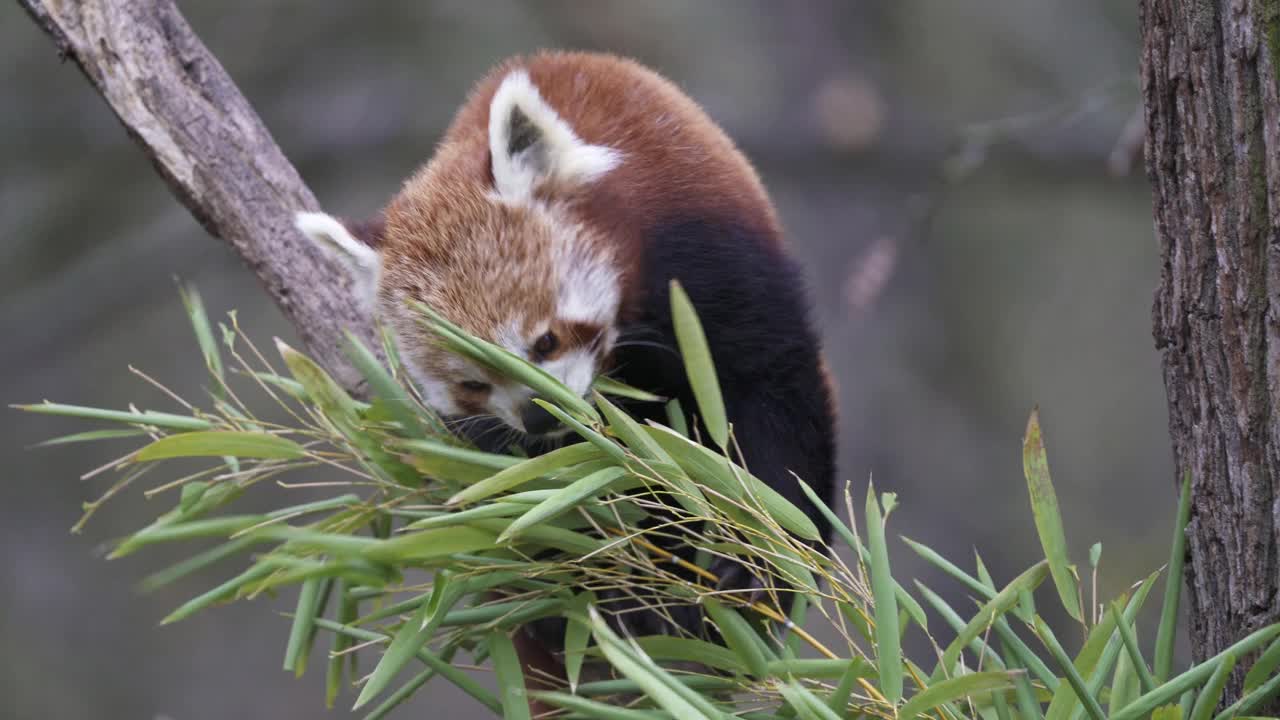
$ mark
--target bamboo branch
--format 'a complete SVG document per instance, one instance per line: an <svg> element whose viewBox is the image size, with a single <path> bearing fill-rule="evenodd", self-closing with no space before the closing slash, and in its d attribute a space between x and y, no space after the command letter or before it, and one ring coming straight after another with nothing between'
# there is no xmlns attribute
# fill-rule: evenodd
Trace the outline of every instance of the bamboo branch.
<svg viewBox="0 0 1280 720"><path fill-rule="evenodd" d="M360 393L364 385L341 351L342 332L349 327L376 349L369 317L355 301L346 272L316 250L291 224L294 211L317 209L318 203L232 80L191 29L171 0L18 0L39 27L51 36L62 57L72 59L110 106L179 199L210 234L225 240L254 272L297 331L306 348L348 389Z"/></svg>

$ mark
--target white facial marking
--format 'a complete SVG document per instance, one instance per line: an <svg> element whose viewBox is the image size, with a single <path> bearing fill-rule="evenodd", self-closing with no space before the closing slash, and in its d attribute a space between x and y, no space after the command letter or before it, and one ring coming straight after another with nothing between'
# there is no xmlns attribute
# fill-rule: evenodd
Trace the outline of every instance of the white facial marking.
<svg viewBox="0 0 1280 720"><path fill-rule="evenodd" d="M422 370L401 347L401 361L408 374L421 393L424 400L429 407L438 413L446 416L458 414L462 411L456 405L452 392L452 381L442 378L438 378Z"/></svg>
<svg viewBox="0 0 1280 720"><path fill-rule="evenodd" d="M505 77L491 101L489 120L489 142L496 190L504 202L526 204L538 186L550 180L580 184L590 182L614 168L621 160L620 152L607 147L587 144L578 137L573 130L545 101L525 70L515 70Z"/></svg>
<svg viewBox="0 0 1280 720"><path fill-rule="evenodd" d="M586 350L579 350L572 352L568 352L555 359L542 364L542 368L558 379L577 395L583 396L589 391L596 372L596 359L594 354Z"/></svg>

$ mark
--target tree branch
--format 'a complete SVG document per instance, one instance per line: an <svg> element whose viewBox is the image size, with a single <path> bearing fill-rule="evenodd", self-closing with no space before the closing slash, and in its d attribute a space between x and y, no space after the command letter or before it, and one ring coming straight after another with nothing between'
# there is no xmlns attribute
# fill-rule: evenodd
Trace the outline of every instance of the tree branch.
<svg viewBox="0 0 1280 720"><path fill-rule="evenodd" d="M355 301L346 272L313 247L291 224L294 211L317 209L318 203L224 69L197 37L171 0L19 0L38 26L50 35L63 57L74 60L181 201L209 233L226 241L253 271L298 332L309 353L331 371L342 385L358 393L364 388L359 375L347 362L340 345L344 328L359 333L373 349L372 321Z"/></svg>

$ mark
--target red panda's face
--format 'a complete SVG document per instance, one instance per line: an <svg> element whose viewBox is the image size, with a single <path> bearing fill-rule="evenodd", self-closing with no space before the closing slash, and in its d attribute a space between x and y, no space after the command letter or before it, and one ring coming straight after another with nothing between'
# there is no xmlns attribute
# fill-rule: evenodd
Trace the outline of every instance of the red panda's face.
<svg viewBox="0 0 1280 720"><path fill-rule="evenodd" d="M432 408L445 416L495 416L513 429L538 434L553 431L547 415L532 404L532 390L440 347L411 306L414 300L428 305L466 331L534 362L579 395L588 393L617 339L616 326L621 294L617 261L608 243L574 218L568 197L613 169L624 158L611 148L584 143L544 100L524 72L516 69L500 83L490 104L486 142L446 142L427 166L410 180L385 210L385 227L376 251L354 239L341 224L324 214L300 213L297 225L318 243L341 251L375 301L376 315L393 330L406 368Z"/></svg>
<svg viewBox="0 0 1280 720"><path fill-rule="evenodd" d="M463 200L455 187L441 196L426 191L409 193L389 206L378 293L378 315L395 331L403 361L428 403L441 414L459 416L493 415L516 430L537 433L547 432L546 418L531 401L531 389L439 346L411 306L413 301L425 303L470 334L494 343L540 367L578 394L586 395L614 345L620 293L612 256L607 247L552 206L509 205L497 198L482 196Z"/></svg>

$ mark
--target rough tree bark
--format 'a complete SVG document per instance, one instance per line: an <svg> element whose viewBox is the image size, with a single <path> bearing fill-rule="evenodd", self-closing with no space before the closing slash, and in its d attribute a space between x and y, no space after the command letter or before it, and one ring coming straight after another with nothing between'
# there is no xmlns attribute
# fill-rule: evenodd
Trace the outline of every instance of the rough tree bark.
<svg viewBox="0 0 1280 720"><path fill-rule="evenodd" d="M1193 479L1193 510L1188 534L1190 634L1196 660L1210 656L1254 629L1280 620L1280 0L1141 0L1142 81L1145 103L1147 168L1152 187L1156 233L1161 247L1161 278L1153 309L1154 335L1161 353L1178 478L1188 471ZM1241 676L1238 672L1228 694L1239 693Z"/></svg>
<svg viewBox="0 0 1280 720"><path fill-rule="evenodd" d="M362 334L372 349L372 322L353 301L346 273L318 251L291 226L294 211L317 209L316 200L221 65L195 35L171 0L18 0L36 22L52 38L63 57L74 60L183 203L210 234L225 240L253 271L295 327L310 354L329 369L340 383L357 393L363 390L359 374L347 363L340 344L344 328Z"/></svg>

